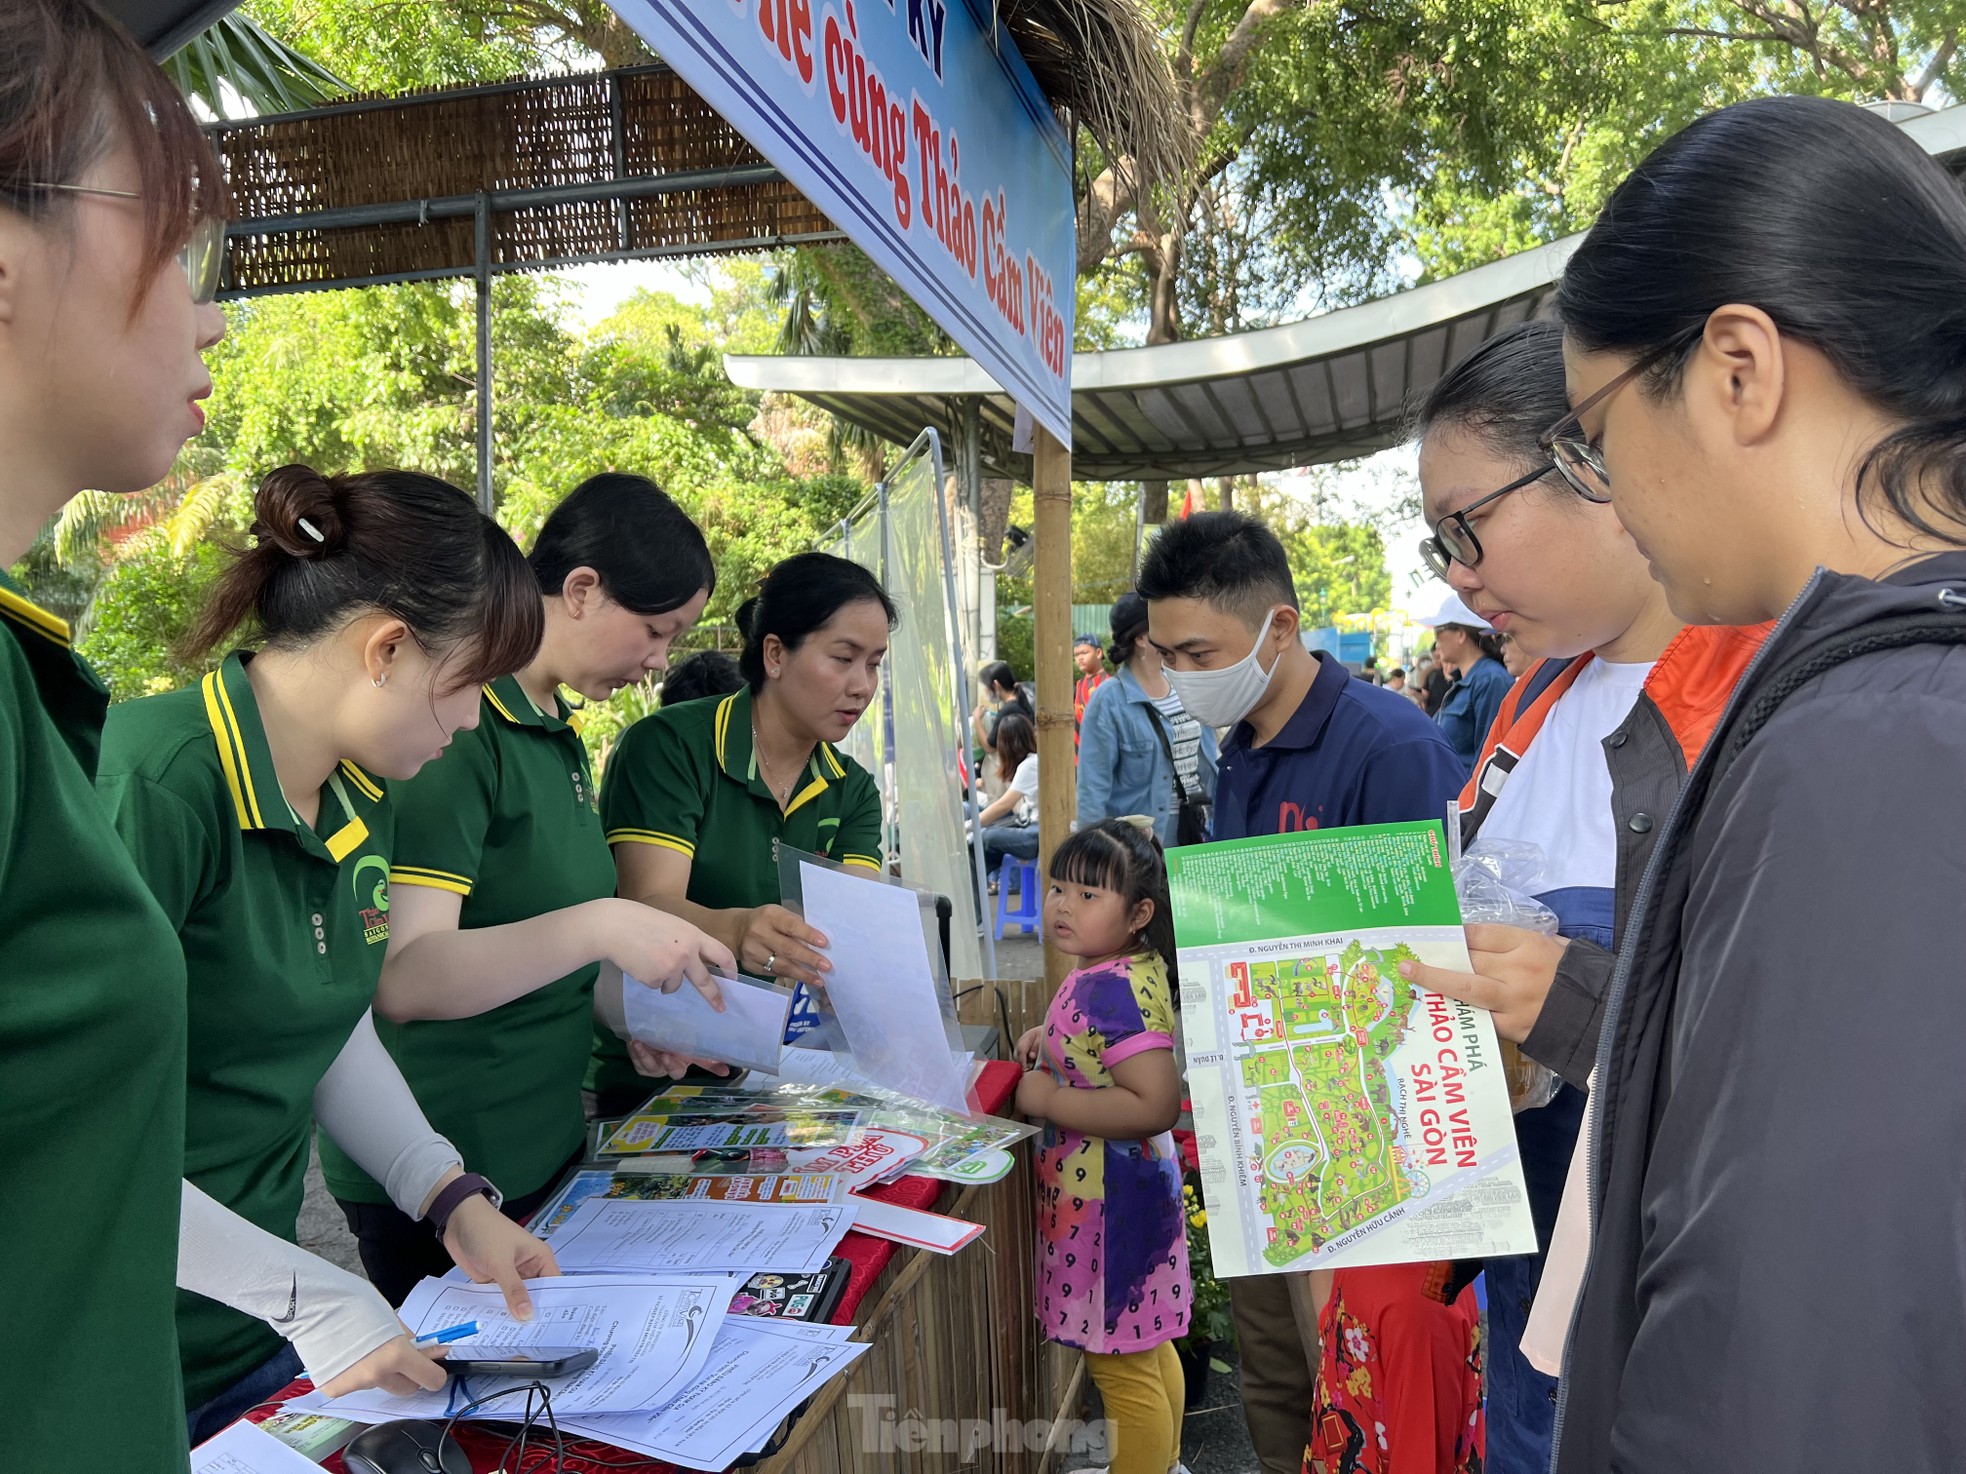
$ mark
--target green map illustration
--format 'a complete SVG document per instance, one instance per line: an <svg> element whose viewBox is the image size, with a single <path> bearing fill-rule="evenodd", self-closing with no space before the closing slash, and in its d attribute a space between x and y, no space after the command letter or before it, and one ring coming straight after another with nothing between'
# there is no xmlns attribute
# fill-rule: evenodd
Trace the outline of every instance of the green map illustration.
<svg viewBox="0 0 1966 1474"><path fill-rule="evenodd" d="M1396 966L1416 956L1406 945L1372 949L1352 941L1339 956L1306 955L1228 965L1233 991L1227 1006L1230 1054L1245 1094L1247 1115L1256 1138L1249 1156L1261 1165L1257 1200L1266 1224L1265 1258L1283 1267L1425 1190L1425 1178L1408 1163L1385 1067L1406 1033L1414 994Z"/></svg>

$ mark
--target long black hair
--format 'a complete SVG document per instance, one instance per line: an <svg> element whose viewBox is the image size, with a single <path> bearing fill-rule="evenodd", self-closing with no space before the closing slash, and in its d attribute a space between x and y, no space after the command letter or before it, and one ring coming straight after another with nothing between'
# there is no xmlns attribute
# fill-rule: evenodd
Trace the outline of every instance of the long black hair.
<svg viewBox="0 0 1966 1474"><path fill-rule="evenodd" d="M1788 96L1744 101L1701 118L1654 150L1617 189L1565 268L1556 305L1571 337L1584 351L1667 355L1646 378L1646 390L1660 396L1676 384L1701 324L1718 307L1734 302L1763 309L1782 331L1822 353L1852 390L1902 424L1865 456L1855 486L1860 511L1878 502L1914 532L1954 544L1966 542L1966 195L1944 169L1892 123L1862 108L1828 99ZM1666 352L1682 336L1687 352Z"/></svg>
<svg viewBox="0 0 1966 1474"><path fill-rule="evenodd" d="M757 595L740 606L735 619L745 638L738 667L754 694L765 684L763 641L775 634L788 649L796 649L807 637L827 624L843 607L865 601L878 602L891 630L898 621L895 605L876 577L860 564L823 552L794 554L773 567L762 581Z"/></svg>
<svg viewBox="0 0 1966 1474"><path fill-rule="evenodd" d="M624 473L603 473L581 483L547 518L528 557L543 594L557 595L574 568L593 568L608 598L637 614L663 614L689 603L699 592L714 592L717 572L704 536L687 514L651 479Z"/></svg>
<svg viewBox="0 0 1966 1474"><path fill-rule="evenodd" d="M1055 849L1049 864L1049 878L1055 882L1090 886L1119 892L1129 913L1140 901L1152 901L1154 910L1148 922L1137 934L1138 951L1157 955L1165 967L1175 1008L1179 1007L1177 958L1165 859L1161 846L1151 829L1120 819L1108 819L1076 830Z"/></svg>
<svg viewBox="0 0 1966 1474"><path fill-rule="evenodd" d="M1420 441L1436 429L1451 428L1469 432L1496 454L1517 463L1524 473L1550 460L1542 444L1543 433L1566 415L1569 407L1562 350L1563 328L1553 321L1527 320L1492 336L1458 360L1418 398L1409 416L1408 437ZM1565 501L1580 500L1566 492Z"/></svg>

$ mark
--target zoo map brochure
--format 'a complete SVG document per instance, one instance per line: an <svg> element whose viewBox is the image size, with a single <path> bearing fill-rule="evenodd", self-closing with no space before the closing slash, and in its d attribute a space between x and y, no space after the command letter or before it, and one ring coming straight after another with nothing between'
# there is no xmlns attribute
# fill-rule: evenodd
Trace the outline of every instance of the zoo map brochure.
<svg viewBox="0 0 1966 1474"><path fill-rule="evenodd" d="M1497 1040L1489 1013L1413 986L1397 974L1406 958L1464 971L1470 966L1441 823L1423 822L1308 831L1173 849L1168 856L1185 1040L1214 1273L1219 1277L1535 1252L1536 1245Z"/></svg>

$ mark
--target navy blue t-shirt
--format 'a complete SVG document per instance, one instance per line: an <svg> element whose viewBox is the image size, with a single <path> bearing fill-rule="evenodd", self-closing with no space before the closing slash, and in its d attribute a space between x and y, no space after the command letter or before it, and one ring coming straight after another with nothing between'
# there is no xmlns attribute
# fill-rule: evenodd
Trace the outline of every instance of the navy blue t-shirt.
<svg viewBox="0 0 1966 1474"><path fill-rule="evenodd" d="M1275 737L1261 748L1250 747L1252 732L1248 722L1239 723L1221 751L1213 813L1212 839L1223 840L1312 829L1443 818L1466 781L1462 766L1439 728L1408 697L1352 677L1337 660L1319 653L1320 668L1306 697Z"/></svg>

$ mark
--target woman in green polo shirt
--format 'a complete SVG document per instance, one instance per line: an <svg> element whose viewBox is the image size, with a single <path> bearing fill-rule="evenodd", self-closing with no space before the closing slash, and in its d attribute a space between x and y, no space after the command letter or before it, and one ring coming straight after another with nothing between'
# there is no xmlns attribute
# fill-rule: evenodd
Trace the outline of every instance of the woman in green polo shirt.
<svg viewBox="0 0 1966 1474"><path fill-rule="evenodd" d="M547 518L529 558L544 608L544 638L531 664L486 686L480 722L411 782L396 786L390 946L377 997L378 1030L433 1125L508 1193L507 1211L523 1217L540 1204L585 1143L581 1087L593 1041L596 979L603 961L652 986L692 982L715 1000L719 995L705 964L728 972L734 963L726 948L685 921L615 896L615 878L585 749L558 694L562 685L596 702L664 667L669 645L696 620L714 588L715 568L700 530L651 480L608 473L585 481ZM358 1239L367 1276L394 1305L424 1276L446 1269L442 1247L344 1153L323 1142L325 1175Z"/></svg>
<svg viewBox="0 0 1966 1474"><path fill-rule="evenodd" d="M212 245L227 211L222 173L181 95L121 28L81 0L8 0L0 15L0 444L6 448L0 479L0 1216L6 1219L12 1275L0 1377L13 1392L0 1436L0 1465L10 1470L115 1470L122 1474L184 1474L187 1453L172 1322L184 1113L184 969L169 925L98 806L91 785L108 695L58 617L30 601L6 576L45 524L86 487L124 494L156 485L203 419L197 402L211 389L202 356L223 334Z"/></svg>
<svg viewBox="0 0 1966 1474"><path fill-rule="evenodd" d="M775 841L877 870L881 867L881 801L872 777L837 747L871 703L896 616L893 604L872 573L850 561L817 552L795 555L773 568L737 616L747 638L739 663L747 687L733 695L662 708L627 731L607 765L600 804L623 895L690 921L728 946L745 972L823 986L826 939L780 904ZM633 1106L637 1086L621 1051L600 1040L592 1076L603 1114Z"/></svg>
<svg viewBox="0 0 1966 1474"><path fill-rule="evenodd" d="M451 1256L478 1280L498 1280L516 1314L531 1313L522 1278L556 1270L546 1247L498 1212L496 1188L463 1170L457 1150L428 1127L368 1016L388 942L392 813L382 780L408 778L478 718L480 684L526 664L540 643L540 618L529 569L511 540L459 489L404 471L326 478L300 465L269 474L254 497L256 546L232 560L187 643L192 654L210 650L251 616L263 645L256 654L233 654L194 687L117 706L108 718L96 785L102 804L172 926L186 971L189 1027L177 1333L193 1442L216 1431L305 1367L332 1394L365 1386L441 1386L443 1378L370 1285L295 1246L314 1119L443 1237Z"/></svg>

